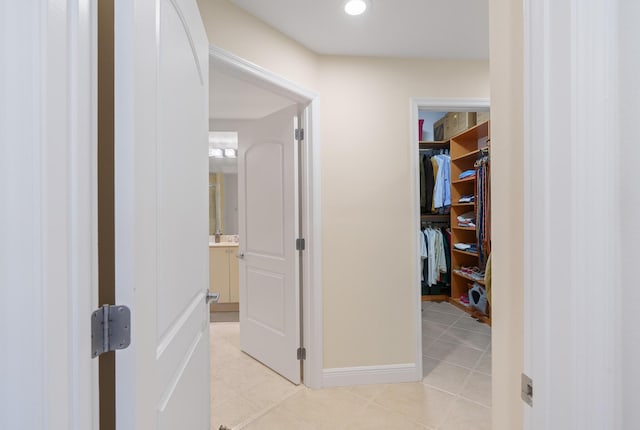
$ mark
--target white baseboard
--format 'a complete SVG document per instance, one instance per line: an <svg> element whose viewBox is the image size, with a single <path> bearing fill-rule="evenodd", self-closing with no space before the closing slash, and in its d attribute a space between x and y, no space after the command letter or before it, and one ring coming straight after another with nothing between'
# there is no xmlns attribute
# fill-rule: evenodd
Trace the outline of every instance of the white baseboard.
<svg viewBox="0 0 640 430"><path fill-rule="evenodd" d="M337 368L333 368L323 369L323 387L333 387L357 385L378 384L412 382L422 381L422 377L418 374L419 370L415 363L402 364Z"/></svg>

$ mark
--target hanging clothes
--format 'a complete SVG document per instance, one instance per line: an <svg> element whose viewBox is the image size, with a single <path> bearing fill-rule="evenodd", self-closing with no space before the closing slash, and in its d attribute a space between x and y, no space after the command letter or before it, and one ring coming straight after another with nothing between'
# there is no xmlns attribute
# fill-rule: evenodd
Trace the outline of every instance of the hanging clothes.
<svg viewBox="0 0 640 430"><path fill-rule="evenodd" d="M450 156L443 154L432 157L432 159L435 159L438 166L438 171L436 177L433 196L434 204L434 209L440 209L451 205L450 182L450 170L451 160Z"/></svg>
<svg viewBox="0 0 640 430"><path fill-rule="evenodd" d="M418 231L420 248L420 255L421 267L422 281L424 281L424 264L425 260L428 256L427 249L427 242L424 234L422 231Z"/></svg>
<svg viewBox="0 0 640 430"><path fill-rule="evenodd" d="M420 180L420 204L421 208L425 207L427 198L426 183L426 173L424 164L425 154L420 154L419 158Z"/></svg>
<svg viewBox="0 0 640 430"><path fill-rule="evenodd" d="M451 202L451 189L450 185L451 179L451 159L449 155L440 152L444 150L422 150L420 154L420 201L422 214L445 214L449 213Z"/></svg>
<svg viewBox="0 0 640 430"><path fill-rule="evenodd" d="M448 262L448 251L449 244L444 242L450 240L443 233L444 229L437 229L428 227L422 233L426 243L427 256L423 259L421 253L421 261L423 261L423 281L428 287L442 283L448 283L449 280L450 262Z"/></svg>

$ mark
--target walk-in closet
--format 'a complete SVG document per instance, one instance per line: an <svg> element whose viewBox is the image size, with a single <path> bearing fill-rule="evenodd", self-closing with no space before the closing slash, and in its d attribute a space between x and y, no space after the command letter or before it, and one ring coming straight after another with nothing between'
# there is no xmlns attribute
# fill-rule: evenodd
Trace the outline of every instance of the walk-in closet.
<svg viewBox="0 0 640 430"><path fill-rule="evenodd" d="M428 112L420 112L419 131L420 232L421 289L422 301L449 302L490 326L490 254L491 250L490 207L490 124L488 112Z"/></svg>

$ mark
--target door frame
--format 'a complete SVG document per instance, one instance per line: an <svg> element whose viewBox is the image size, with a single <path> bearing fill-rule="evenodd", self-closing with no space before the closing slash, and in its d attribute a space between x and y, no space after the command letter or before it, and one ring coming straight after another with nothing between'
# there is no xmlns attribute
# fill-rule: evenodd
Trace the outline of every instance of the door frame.
<svg viewBox="0 0 640 430"><path fill-rule="evenodd" d="M412 178L410 191L413 196L412 203L413 221L410 225L410 235L413 239L414 259L413 258L415 276L414 287L416 294L416 303L414 307L415 317L416 373L415 380L422 380L423 376L422 361L422 306L420 260L420 244L416 238L415 227L420 225L420 190L418 185L420 176L419 161L419 144L418 123L420 110L427 110L437 112L455 112L484 111L490 108L490 98L434 98L412 97L410 101L410 154L409 159Z"/></svg>
<svg viewBox="0 0 640 430"><path fill-rule="evenodd" d="M306 250L303 254L302 270L303 274L302 301L302 331L306 353L304 367L303 384L311 388L322 388L323 353L322 306L322 252L320 135L319 116L320 100L317 94L263 68L214 45L209 46L210 61L232 76L251 83L298 103L302 110L301 117L302 126L305 130L305 150L302 155L302 197L300 204L302 219L302 236L306 241Z"/></svg>

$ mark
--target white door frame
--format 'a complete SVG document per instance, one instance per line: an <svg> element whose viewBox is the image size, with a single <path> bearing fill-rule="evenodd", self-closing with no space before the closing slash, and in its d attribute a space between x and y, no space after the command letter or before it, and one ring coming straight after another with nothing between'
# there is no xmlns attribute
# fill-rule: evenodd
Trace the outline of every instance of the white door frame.
<svg viewBox="0 0 640 430"><path fill-rule="evenodd" d="M419 162L419 137L418 130L419 110L427 110L437 112L471 112L488 110L490 106L489 98L424 98L416 97L410 99L410 116L411 120L410 127L410 168L412 172L411 193L414 197L412 201L413 209L413 221L410 225L409 237L413 238L414 260L414 270L415 276L414 287L416 302L414 307L415 317L416 371L415 380L422 380L423 376L422 363L422 314L421 307L422 299L421 295L420 246L416 237L416 229L420 224L420 191L418 186L420 177Z"/></svg>
<svg viewBox="0 0 640 430"><path fill-rule="evenodd" d="M0 335L4 351L0 358L0 428L59 429L98 429L98 360L91 360L90 318L92 310L97 307L97 119L96 96L97 6L95 0L71 0L62 2L49 0L33 2L13 1L0 3L0 56L3 62L0 77L3 109L0 109L0 244Z"/></svg>
<svg viewBox="0 0 640 430"><path fill-rule="evenodd" d="M318 95L284 78L215 46L210 46L210 59L220 68L234 77L247 81L298 103L303 108L302 123L305 130L306 150L303 154L302 188L303 196L301 203L303 224L302 233L306 241L307 252L303 253L303 281L302 316L304 343L307 358L304 363L304 385L313 388L321 388L322 384L323 353L322 312L322 248L321 209L321 185L319 123L319 111L320 103Z"/></svg>
<svg viewBox="0 0 640 430"><path fill-rule="evenodd" d="M636 394L637 378L622 369L622 345L631 345L635 340L622 338L624 327L620 303L637 295L637 284L621 282L620 247L626 243L632 248L635 243L629 229L621 239L620 223L637 195L637 188L625 197L620 191L621 126L634 128L632 121L621 125L619 114L623 105L618 101L619 61L632 54L619 52L619 7L638 8L630 2L606 0L540 1L524 0L525 137L524 146L524 225L525 231L524 372L533 379L533 407L524 406L524 429L570 429L637 428L637 424L623 423L624 392ZM635 99L623 107L632 109L638 106ZM625 83L624 91L633 93L632 86ZM638 31L634 21L635 35L627 40L637 40ZM635 130L628 144L635 146ZM626 409L627 416L637 412ZM634 176L628 183L637 184Z"/></svg>

